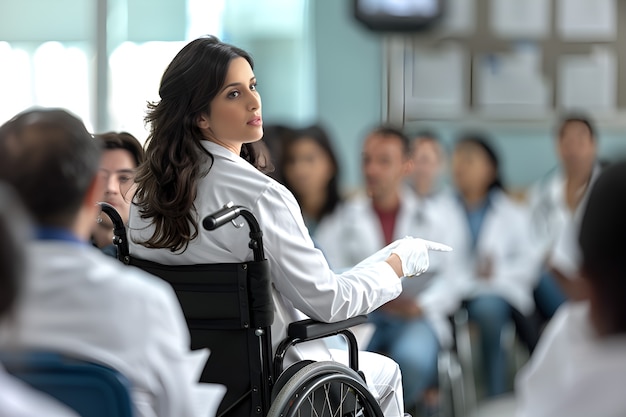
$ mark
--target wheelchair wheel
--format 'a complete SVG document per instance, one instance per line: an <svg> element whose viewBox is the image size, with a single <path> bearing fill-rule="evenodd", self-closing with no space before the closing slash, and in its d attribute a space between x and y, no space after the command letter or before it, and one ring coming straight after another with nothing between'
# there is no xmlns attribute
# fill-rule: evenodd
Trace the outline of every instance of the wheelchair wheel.
<svg viewBox="0 0 626 417"><path fill-rule="evenodd" d="M267 417L353 417L359 416L368 417L384 417L376 400L370 392L358 373L343 365L330 361L311 363L300 370L291 377L277 395L271 406Z"/></svg>

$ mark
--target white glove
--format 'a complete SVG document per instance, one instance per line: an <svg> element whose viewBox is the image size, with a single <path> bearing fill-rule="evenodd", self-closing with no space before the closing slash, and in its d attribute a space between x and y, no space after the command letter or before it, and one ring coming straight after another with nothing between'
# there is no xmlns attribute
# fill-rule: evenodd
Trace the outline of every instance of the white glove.
<svg viewBox="0 0 626 417"><path fill-rule="evenodd" d="M359 267L366 266L373 263L384 261L394 252L400 258L402 265L402 269L404 276L410 277L419 275L425 272L429 266L428 250L445 251L450 251L453 249L446 245L418 238L408 236L393 242L364 260L357 265Z"/></svg>
<svg viewBox="0 0 626 417"><path fill-rule="evenodd" d="M419 275L427 271L429 264L429 259L428 250L449 251L453 250L448 246L418 238L406 237L397 241L397 246L391 250L392 255L394 252L400 259L402 263L402 269L404 276L411 277Z"/></svg>

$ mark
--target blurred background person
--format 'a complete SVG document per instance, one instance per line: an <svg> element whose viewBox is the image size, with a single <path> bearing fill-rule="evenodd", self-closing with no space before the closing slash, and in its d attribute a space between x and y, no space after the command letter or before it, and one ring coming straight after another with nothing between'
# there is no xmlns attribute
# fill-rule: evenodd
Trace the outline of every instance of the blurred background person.
<svg viewBox="0 0 626 417"><path fill-rule="evenodd" d="M528 232L529 227L527 212L506 194L501 181L499 160L493 148L481 134L465 134L455 145L452 158L452 178L458 197L456 201L456 216L465 226L453 228L457 235L453 241L447 243L455 249L456 259L461 262L456 271L459 290L465 300L470 320L479 328L482 359L487 395L493 397L508 390L508 363L505 351L501 343L503 330L520 312L522 316L530 315L534 310L532 289L538 268L535 264ZM537 337L531 326L520 319L516 324L525 336L531 350Z"/></svg>
<svg viewBox="0 0 626 417"><path fill-rule="evenodd" d="M266 150L269 158L269 161L274 168L265 173L270 177L284 184L284 171L281 166L284 164L283 149L285 146L285 142L292 138L295 129L286 124L275 123L277 124L268 124L264 125L262 141L260 143L264 144Z"/></svg>
<svg viewBox="0 0 626 417"><path fill-rule="evenodd" d="M626 416L626 397L622 391L626 381L626 268L626 216L626 161L604 169L590 191L575 244L579 245L581 260L580 278L574 282L586 296L584 301L564 303L547 326L533 356L525 368L521 370L516 381L518 417L540 417L557 416L584 417L592 415L603 416Z"/></svg>
<svg viewBox="0 0 626 417"><path fill-rule="evenodd" d="M556 143L559 165L550 173L531 187L528 194L528 203L531 214L531 229L538 254L543 263L538 283L535 289L535 298L539 312L544 320L551 318L555 311L566 299L571 290L568 284L577 272L579 256L575 243L577 228L588 192L601 170L597 157L597 141L595 129L590 119L585 116L572 114L564 117L558 126Z"/></svg>
<svg viewBox="0 0 626 417"><path fill-rule="evenodd" d="M362 171L365 182L365 192L345 201L337 210L332 219L316 235L321 248L328 256L332 265L339 269L351 267L367 256L370 251L379 249L398 237L410 235L446 243L448 226L445 221L448 212L420 213L415 195L405 184L406 175L410 170L409 139L402 131L388 126L380 126L370 131L366 136L362 146ZM399 364L402 374L405 408L414 412L421 406L425 391L437 383L437 356L441 347L451 344L451 330L446 316L455 311L459 303L454 294L453 286L447 284L446 264L453 264L449 258L442 259L431 253L429 271L418 280L404 279L402 295L369 314L370 322L376 327L367 346L368 350L388 355ZM437 400L436 396L427 406L434 407ZM454 255L454 251L444 255Z"/></svg>
<svg viewBox="0 0 626 417"><path fill-rule="evenodd" d="M315 241L315 233L318 228L328 216L332 215L342 200L339 185L340 170L332 143L326 131L320 125L313 125L306 128L293 130L289 137L284 137L280 167L281 175L284 184L294 195L300 205L305 223L311 235Z"/></svg>
<svg viewBox="0 0 626 417"><path fill-rule="evenodd" d="M445 185L445 178L447 166L447 158L445 150L438 137L433 131L421 131L414 135L411 144L411 153L412 165L409 173L407 179L412 188L420 199L425 202L432 202L437 200L447 189Z"/></svg>
<svg viewBox="0 0 626 417"><path fill-rule="evenodd" d="M409 149L409 139L401 130L387 126L378 126L367 133L362 145L361 156L362 172L365 182L365 192L354 196L341 205L331 227L325 227L316 234L317 242L325 253L332 267L339 270L352 267L372 253L394 241L409 234L410 225L413 221L415 198L405 185L403 181L410 168Z"/></svg>
<svg viewBox="0 0 626 417"><path fill-rule="evenodd" d="M117 211L125 224L128 224L130 205L135 189L134 183L136 168L144 161L144 153L141 143L132 135L125 132L109 132L94 135L95 139L102 148L102 154L99 169L105 180L105 191L101 201L111 204ZM92 233L92 243L106 253L115 257L117 251L112 242L113 236L113 225L109 217L102 213L97 217Z"/></svg>
<svg viewBox="0 0 626 417"><path fill-rule="evenodd" d="M28 238L28 224L24 210L17 195L4 183L0 181L0 239L2 246L0 253L0 320L11 320L11 308L17 302L25 265L23 241ZM77 415L50 397L34 390L22 382L7 374L0 363L0 416L13 417L36 417L40 416L61 417L77 417Z"/></svg>

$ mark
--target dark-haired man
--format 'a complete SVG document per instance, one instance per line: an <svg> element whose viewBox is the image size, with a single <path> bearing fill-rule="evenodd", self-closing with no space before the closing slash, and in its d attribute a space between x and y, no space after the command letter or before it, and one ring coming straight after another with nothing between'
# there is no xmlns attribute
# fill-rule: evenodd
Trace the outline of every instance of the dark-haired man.
<svg viewBox="0 0 626 417"><path fill-rule="evenodd" d="M207 355L205 351L190 352L189 335L178 301L168 284L137 269L132 269L105 255L88 243L93 223L99 212L97 204L104 192L104 180L98 169L101 153L100 149L79 119L62 109L34 109L20 114L0 127L0 178L16 189L36 225L36 238L27 245L26 252L29 268L26 275L23 294L16 308L14 320L5 324L0 335L1 344L27 348L51 350L103 363L118 370L128 377L132 385L132 396L137 414L142 417L169 416L207 416L210 398L202 393L208 388L197 383Z"/></svg>
<svg viewBox="0 0 626 417"><path fill-rule="evenodd" d="M342 269L352 267L367 256L395 240L407 235L446 242L446 226L444 213L424 213L412 190L404 183L411 166L409 139L400 129L387 126L380 126L370 131L366 136L362 146L362 171L365 183L365 193L355 197L338 208L330 220L317 230L317 241L333 268ZM405 409L414 409L418 400L422 400L424 391L436 382L437 370L437 356L441 346L451 341L451 334L446 316L457 308L458 301L448 287L443 259L451 265L450 258L440 258L438 254L430 254L430 265L428 275L419 280L404 280L402 294L370 314L370 320L376 327L367 350L387 354L399 364L402 374Z"/></svg>

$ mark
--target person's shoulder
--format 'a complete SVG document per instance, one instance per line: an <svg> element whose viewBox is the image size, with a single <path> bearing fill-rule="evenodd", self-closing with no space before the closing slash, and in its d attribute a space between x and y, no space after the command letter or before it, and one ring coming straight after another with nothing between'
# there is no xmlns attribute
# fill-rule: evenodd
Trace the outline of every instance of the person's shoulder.
<svg viewBox="0 0 626 417"><path fill-rule="evenodd" d="M152 301L171 296L171 288L166 282L138 268L125 265L120 261L104 254L98 249L85 245L82 249L69 253L62 248L57 254L57 259L63 256L68 258L64 261L69 267L69 272L77 274L77 281L84 281L86 285L93 285L103 292L119 298L126 297L133 300L148 299Z"/></svg>
<svg viewBox="0 0 626 417"><path fill-rule="evenodd" d="M527 206L521 201L513 197L503 190L493 190L490 197L492 204L499 210L505 211L512 214L524 216L527 212Z"/></svg>
<svg viewBox="0 0 626 417"><path fill-rule="evenodd" d="M440 190L430 198L430 204L438 209L449 210L458 210L460 206L459 202L459 198L454 189L447 187Z"/></svg>
<svg viewBox="0 0 626 417"><path fill-rule="evenodd" d="M547 198L553 198L555 191L559 189L562 185L564 180L562 171L557 165L529 185L526 193L529 203L536 203L540 200L543 200Z"/></svg>
<svg viewBox="0 0 626 417"><path fill-rule="evenodd" d="M543 331L536 351L538 358L549 357L556 355L558 356L560 351L569 347L577 346L578 349L585 350L585 346L591 343L594 338L589 317L589 306L588 302L580 302L568 301L560 306ZM570 354L575 354L571 349Z"/></svg>
<svg viewBox="0 0 626 417"><path fill-rule="evenodd" d="M348 194L343 200L338 207L342 210L345 211L363 210L371 206L371 200L364 192L360 190L356 190Z"/></svg>
<svg viewBox="0 0 626 417"><path fill-rule="evenodd" d="M255 205L262 204L268 204L272 205L277 204L285 205L291 209L296 209L300 211L299 205L296 198L290 190L284 185L278 181L264 174L261 174L263 177L253 198L255 201Z"/></svg>

